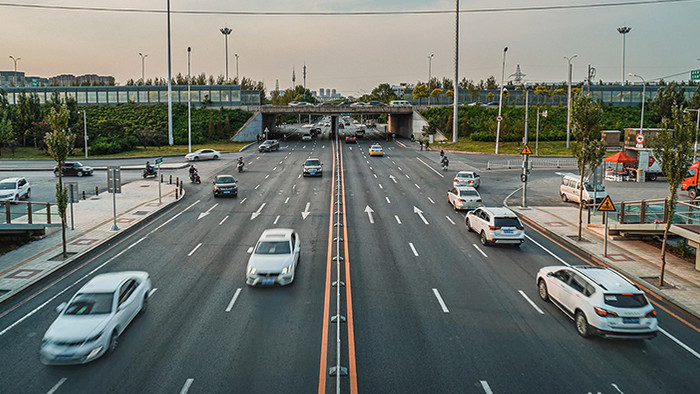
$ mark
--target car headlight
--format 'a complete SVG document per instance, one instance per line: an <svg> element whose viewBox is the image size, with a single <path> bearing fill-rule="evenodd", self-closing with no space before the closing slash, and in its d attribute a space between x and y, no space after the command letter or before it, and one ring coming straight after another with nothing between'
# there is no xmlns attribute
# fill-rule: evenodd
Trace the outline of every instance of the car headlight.
<svg viewBox="0 0 700 394"><path fill-rule="evenodd" d="M291 271L293 267L293 263L292 263L287 267L283 268L281 272L281 275L284 275L290 272L292 272Z"/></svg>
<svg viewBox="0 0 700 394"><path fill-rule="evenodd" d="M94 349L87 355L86 360L88 360L98 355L101 350L102 350L102 346L100 346Z"/></svg>
<svg viewBox="0 0 700 394"><path fill-rule="evenodd" d="M257 271L256 268L252 267L252 269L251 267L248 273L250 274L248 275L255 275Z"/></svg>

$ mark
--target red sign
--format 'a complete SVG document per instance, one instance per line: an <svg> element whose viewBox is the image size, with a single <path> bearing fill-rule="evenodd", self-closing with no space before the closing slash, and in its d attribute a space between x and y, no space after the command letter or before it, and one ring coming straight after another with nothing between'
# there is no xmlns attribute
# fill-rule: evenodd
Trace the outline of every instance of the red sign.
<svg viewBox="0 0 700 394"><path fill-rule="evenodd" d="M649 156L648 165L648 167L650 167L654 164L655 160L653 156Z"/></svg>

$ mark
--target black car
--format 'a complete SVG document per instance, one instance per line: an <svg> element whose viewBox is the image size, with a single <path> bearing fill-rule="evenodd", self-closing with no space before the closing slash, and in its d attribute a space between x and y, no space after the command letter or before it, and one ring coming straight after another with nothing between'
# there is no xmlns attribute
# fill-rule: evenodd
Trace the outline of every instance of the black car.
<svg viewBox="0 0 700 394"><path fill-rule="evenodd" d="M217 175L212 183L213 183L213 194L215 198L221 196L237 196L238 189L237 182L232 175Z"/></svg>
<svg viewBox="0 0 700 394"><path fill-rule="evenodd" d="M258 147L259 152L269 152L277 150L279 150L280 146L279 141L277 140L266 140L260 145Z"/></svg>
<svg viewBox="0 0 700 394"><path fill-rule="evenodd" d="M373 106L381 106L386 105L383 102L375 100L371 100L370 102L369 100L369 104Z"/></svg>
<svg viewBox="0 0 700 394"><path fill-rule="evenodd" d="M62 168L62 175L76 175L80 177L84 175L93 175L93 171L94 171L92 167L82 165L80 162L65 162ZM58 177L59 175L58 167L56 166L53 170L55 176Z"/></svg>

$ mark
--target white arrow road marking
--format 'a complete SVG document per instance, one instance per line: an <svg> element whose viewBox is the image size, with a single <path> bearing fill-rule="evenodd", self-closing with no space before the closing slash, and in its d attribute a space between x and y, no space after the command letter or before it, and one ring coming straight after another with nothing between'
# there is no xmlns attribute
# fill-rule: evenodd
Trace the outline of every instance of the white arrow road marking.
<svg viewBox="0 0 700 394"><path fill-rule="evenodd" d="M240 288L238 288L235 293L233 297L227 307L225 311L228 312L230 312L234 305L242 289Z"/></svg>
<svg viewBox="0 0 700 394"><path fill-rule="evenodd" d="M306 218L310 213L309 209L310 205L310 202L307 202L306 205L305 209L301 214L304 220L306 219Z"/></svg>
<svg viewBox="0 0 700 394"><path fill-rule="evenodd" d="M409 242L409 245L413 253L416 257L419 257L419 255L416 249L413 244Z"/></svg>
<svg viewBox="0 0 700 394"><path fill-rule="evenodd" d="M368 214L368 217L371 224L374 224L373 216L372 214L374 211L367 205L364 211L365 212Z"/></svg>
<svg viewBox="0 0 700 394"><path fill-rule="evenodd" d="M449 311L444 302L439 292L436 288L432 288L433 292L439 303L444 313L449 313Z"/></svg>
<svg viewBox="0 0 700 394"><path fill-rule="evenodd" d="M472 245L485 257L488 257L488 255L487 255L475 244Z"/></svg>
<svg viewBox="0 0 700 394"><path fill-rule="evenodd" d="M227 220L229 216L228 215L224 217L219 223L219 225L221 225Z"/></svg>
<svg viewBox="0 0 700 394"><path fill-rule="evenodd" d="M257 211L252 213L251 215L251 219L249 220L253 220L260 215L262 210L266 204L267 203L263 203L258 209Z"/></svg>
<svg viewBox="0 0 700 394"><path fill-rule="evenodd" d="M193 255L198 249L202 244L203 243L199 243L187 256L189 257Z"/></svg>
<svg viewBox="0 0 700 394"><path fill-rule="evenodd" d="M240 202L239 204L243 204L247 199L247 197L245 198L243 198Z"/></svg>
<svg viewBox="0 0 700 394"><path fill-rule="evenodd" d="M388 176L391 178L394 183L397 183L396 178L392 175Z"/></svg>
<svg viewBox="0 0 700 394"><path fill-rule="evenodd" d="M446 218L448 221L454 225L455 223L452 219L447 216L446 217Z"/></svg>
<svg viewBox="0 0 700 394"><path fill-rule="evenodd" d="M526 299L526 300L535 310L541 314L545 314L522 290L518 290L522 297Z"/></svg>
<svg viewBox="0 0 700 394"><path fill-rule="evenodd" d="M218 207L218 203L217 203L205 212L199 214L197 220L199 220L204 217L208 215L209 215L210 211L214 209L217 205Z"/></svg>
<svg viewBox="0 0 700 394"><path fill-rule="evenodd" d="M435 204L435 202L429 197L426 198L433 204Z"/></svg>
<svg viewBox="0 0 700 394"><path fill-rule="evenodd" d="M480 383L486 394L493 394L493 392L490 387L487 381L483 380L481 380Z"/></svg>
<svg viewBox="0 0 700 394"><path fill-rule="evenodd" d="M399 217L397 216L399 215L395 215L395 218L398 224L402 224L402 223Z"/></svg>
<svg viewBox="0 0 700 394"><path fill-rule="evenodd" d="M428 222L423 215L423 211L418 208L414 206L414 213L418 214L422 220L426 225L429 224Z"/></svg>
<svg viewBox="0 0 700 394"><path fill-rule="evenodd" d="M425 165L433 171L438 175L443 178L444 178L444 175L439 172L419 158L416 159Z"/></svg>
<svg viewBox="0 0 700 394"><path fill-rule="evenodd" d="M52 394L56 392L59 388L67 379L65 377L61 379L46 393L48 394Z"/></svg>
<svg viewBox="0 0 700 394"><path fill-rule="evenodd" d="M185 383L180 392L180 394L187 394L189 390L189 389L192 384L194 380L193 378L188 378Z"/></svg>

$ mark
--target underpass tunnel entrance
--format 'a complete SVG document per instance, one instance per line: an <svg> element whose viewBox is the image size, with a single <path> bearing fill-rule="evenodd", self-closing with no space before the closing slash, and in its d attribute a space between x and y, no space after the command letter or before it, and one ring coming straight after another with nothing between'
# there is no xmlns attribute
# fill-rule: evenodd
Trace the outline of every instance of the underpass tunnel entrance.
<svg viewBox="0 0 700 394"><path fill-rule="evenodd" d="M335 138L338 128L338 118L340 118L336 115L332 115L331 118L331 124L330 137L331 139Z"/></svg>
<svg viewBox="0 0 700 394"><path fill-rule="evenodd" d="M409 139L413 131L412 128L412 114L389 114L388 119L388 133L392 133L398 136L401 136Z"/></svg>

